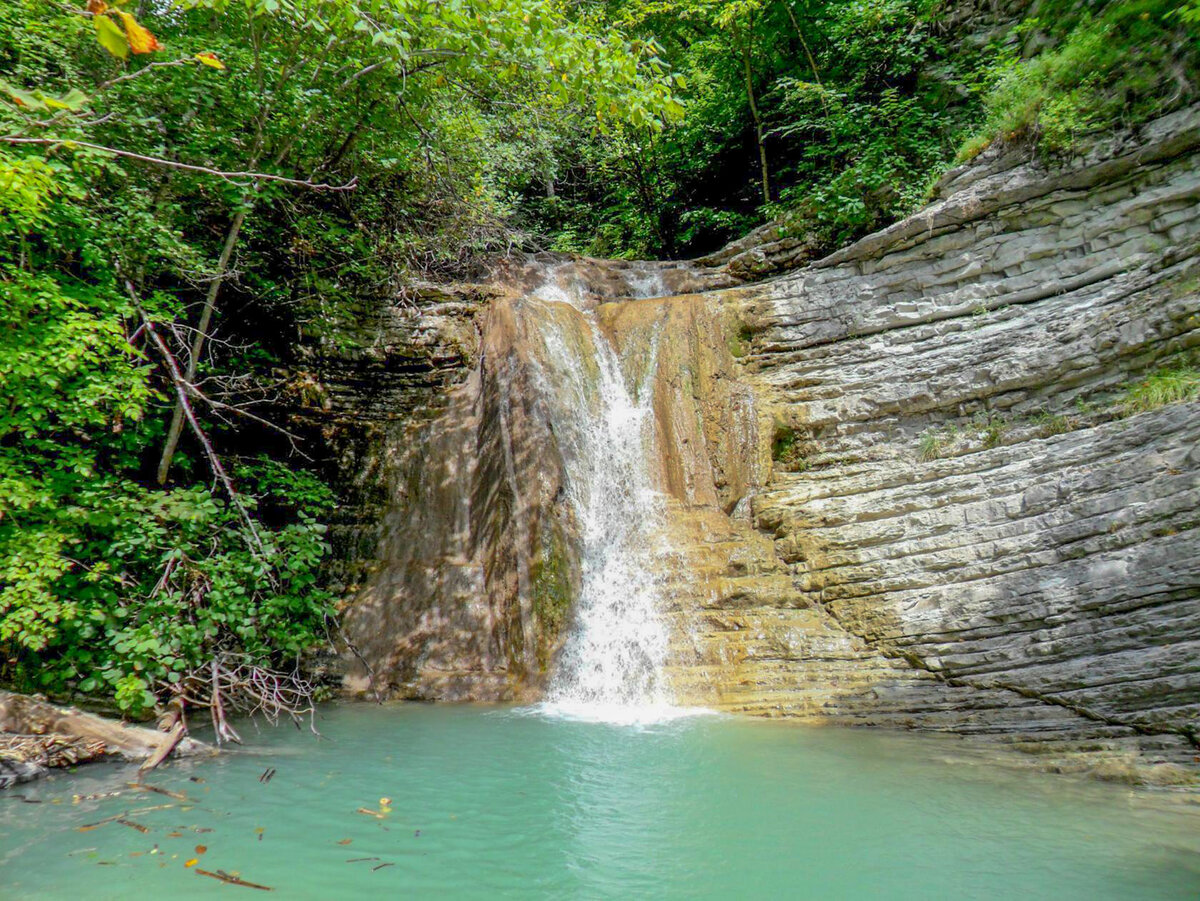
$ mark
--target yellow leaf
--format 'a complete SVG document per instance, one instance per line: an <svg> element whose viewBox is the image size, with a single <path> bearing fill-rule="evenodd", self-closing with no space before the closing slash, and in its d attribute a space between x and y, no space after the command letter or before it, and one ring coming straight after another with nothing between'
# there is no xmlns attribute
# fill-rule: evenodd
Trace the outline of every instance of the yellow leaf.
<svg viewBox="0 0 1200 901"><path fill-rule="evenodd" d="M129 56L129 46L125 35L112 19L105 15L98 15L93 18L99 43L111 54L123 60Z"/></svg>
<svg viewBox="0 0 1200 901"><path fill-rule="evenodd" d="M134 16L122 10L114 10L124 21L126 34L130 48L134 54L144 54L164 49L155 36L148 30L137 22Z"/></svg>
<svg viewBox="0 0 1200 901"><path fill-rule="evenodd" d="M199 862L197 858L192 858L184 863L185 868L189 868L195 866Z"/></svg>
<svg viewBox="0 0 1200 901"><path fill-rule="evenodd" d="M203 52L195 54L195 59L205 65L214 68L224 70L226 67L219 59L216 55L211 52Z"/></svg>
<svg viewBox="0 0 1200 901"><path fill-rule="evenodd" d="M86 7L87 11L96 16L104 14L108 9L108 5L102 0L88 0Z"/></svg>
<svg viewBox="0 0 1200 901"><path fill-rule="evenodd" d="M0 82L0 87L11 99L18 106L36 110L43 110L47 108L47 105L42 98L31 92L25 91L3 82Z"/></svg>

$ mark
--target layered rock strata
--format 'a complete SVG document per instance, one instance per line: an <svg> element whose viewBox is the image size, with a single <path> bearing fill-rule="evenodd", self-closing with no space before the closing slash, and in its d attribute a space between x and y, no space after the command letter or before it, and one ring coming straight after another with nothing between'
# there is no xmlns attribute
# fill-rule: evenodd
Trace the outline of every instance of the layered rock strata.
<svg viewBox="0 0 1200 901"><path fill-rule="evenodd" d="M1200 340L1199 116L1193 108L1054 168L1011 152L951 175L936 202L921 213L791 275L711 298L744 324L747 377L775 412L776 471L751 502L753 527L773 540L774 555L759 554L752 568L791 579L791 592L744 590L738 563L720 572L682 666L715 704L731 709L1062 741L1135 746L1191 760L1200 702L1200 407L1192 401L1126 417L1118 389L1164 366L1182 365Z"/></svg>
<svg viewBox="0 0 1200 901"><path fill-rule="evenodd" d="M667 501L669 546L658 573L673 634L669 671L678 699L748 713L996 736L1025 746L1191 763L1200 706L1200 409L1193 400L1135 413L1122 401L1124 387L1165 368L1193 365L1200 332L1199 110L1192 108L1105 142L1073 160L1046 162L1018 149L995 150L944 180L934 203L915 216L771 281L736 287L728 263L755 251L749 244L704 267L577 263L568 268L631 380L653 390L655 472ZM561 303L530 310L529 287L564 260L514 265L428 345L446 366L423 364L423 401L397 417L385 465L383 549L347 620L388 691L418 698L534 697L553 668L578 580L573 524L561 500L567 474L556 442L553 391L531 382L538 352L529 330L538 317L572 317ZM439 396L433 384L444 376L460 386Z"/></svg>

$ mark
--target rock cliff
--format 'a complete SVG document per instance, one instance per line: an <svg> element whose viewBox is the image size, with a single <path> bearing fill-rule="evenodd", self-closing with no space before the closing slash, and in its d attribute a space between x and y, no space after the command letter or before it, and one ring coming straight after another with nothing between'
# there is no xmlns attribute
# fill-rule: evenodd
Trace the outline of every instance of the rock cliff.
<svg viewBox="0 0 1200 901"><path fill-rule="evenodd" d="M728 709L977 733L1090 747L1131 745L1190 760L1200 709L1200 410L1194 401L1123 416L1119 388L1189 354L1200 340L1199 116L1192 108L1094 148L1085 157L1051 166L1018 153L995 154L947 178L937 201L917 215L791 274L710 297L734 318L747 343L744 376L775 413L775 469L750 502L750 522L773 543L739 563L738 523L716 538L730 560L699 604L693 649L678 656L692 689Z"/></svg>
<svg viewBox="0 0 1200 901"><path fill-rule="evenodd" d="M1044 161L1020 149L995 149L944 179L933 202L918 214L820 260L759 283L735 285L738 279L804 260L803 241L759 251L747 245L705 261L711 268L579 262L573 270L630 377L653 385L657 479L668 500L670 547L660 566L672 631L670 676L679 699L750 713L994 736L1031 748L1191 763L1200 720L1200 404L1185 401L1135 413L1122 402L1124 387L1168 366L1193 364L1200 335L1200 109L1192 108L1103 142L1071 161ZM552 571L555 598L578 584L552 401L529 385L523 292L532 276L519 266L493 279L493 287L442 292L426 303L436 316L394 309L358 358L323 368L328 423L359 421L343 452L365 496L382 486L346 531L361 560L376 559L348 616L348 629L387 690L416 697L491 698L536 695L570 618L538 607L537 573ZM360 522L382 506L391 510L371 540ZM365 441L365 419L384 437Z"/></svg>

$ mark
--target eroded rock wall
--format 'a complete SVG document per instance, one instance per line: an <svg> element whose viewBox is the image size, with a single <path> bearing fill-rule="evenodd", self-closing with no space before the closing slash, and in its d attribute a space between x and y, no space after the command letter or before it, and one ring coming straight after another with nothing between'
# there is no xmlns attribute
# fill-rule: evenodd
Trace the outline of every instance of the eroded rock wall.
<svg viewBox="0 0 1200 901"><path fill-rule="evenodd" d="M1010 150L947 178L938 201L919 214L803 269L765 283L708 296L734 318L749 345L744 375L775 414L775 472L752 499L752 526L773 545L750 554L737 521L694 544L718 569L708 592L698 595L691 649L680 649L681 682L728 709L1001 735L1019 739L1135 747L1190 760L1200 704L1200 410L1194 401L1125 416L1116 390L1164 365L1186 359L1200 341L1200 159L1200 114L1192 108L1094 148L1083 158L1051 165ZM754 586L774 573L769 589Z"/></svg>

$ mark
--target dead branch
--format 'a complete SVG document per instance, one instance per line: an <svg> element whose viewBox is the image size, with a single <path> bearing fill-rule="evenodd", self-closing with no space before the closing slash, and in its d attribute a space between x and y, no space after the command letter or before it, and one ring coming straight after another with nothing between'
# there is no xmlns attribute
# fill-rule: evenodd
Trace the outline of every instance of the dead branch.
<svg viewBox="0 0 1200 901"><path fill-rule="evenodd" d="M187 733L187 725L183 714L182 699L172 711L172 717L165 724L167 728L158 749L139 767L139 776L156 768L167 758Z"/></svg>
<svg viewBox="0 0 1200 901"><path fill-rule="evenodd" d="M214 657L210 664L211 678L210 710L218 745L223 741L232 741L241 745L241 738L228 722L221 694L221 670L219 658Z"/></svg>
<svg viewBox="0 0 1200 901"><path fill-rule="evenodd" d="M256 527L210 441L200 425L190 402L186 384L175 358L143 309L131 281L123 278L126 289L145 325L147 333L162 356L171 376L178 400L197 439L201 443L215 477L220 481L249 531L260 557L265 557L265 551Z"/></svg>
<svg viewBox="0 0 1200 901"><path fill-rule="evenodd" d="M10 136L0 136L0 142L12 144L50 146L66 145L91 149L121 157L174 169L205 174L232 181L242 179L253 181L271 181L312 190L341 192L354 190L357 185L357 176L342 185L333 185L263 173L219 170L207 167L181 163L164 158L135 153L79 140L58 138L40 138Z"/></svg>
<svg viewBox="0 0 1200 901"><path fill-rule="evenodd" d="M250 717L261 715L275 726L284 716L299 727L307 717L312 734L318 734L315 723L317 685L304 677L298 669L288 673L261 665L246 655L223 653L213 657L205 673L194 671L185 676L177 688L177 696L181 702L209 708L218 744L224 741L241 742L241 738L229 723L229 716L234 713Z"/></svg>
<svg viewBox="0 0 1200 901"><path fill-rule="evenodd" d="M215 872L197 868L194 872L198 875L210 877L229 884L261 890L268 891L272 891L271 887L243 880L241 878L228 873L223 870L219 870Z"/></svg>

